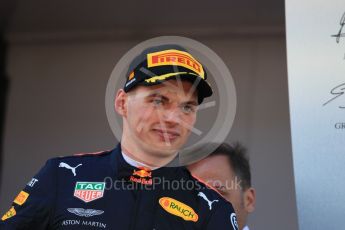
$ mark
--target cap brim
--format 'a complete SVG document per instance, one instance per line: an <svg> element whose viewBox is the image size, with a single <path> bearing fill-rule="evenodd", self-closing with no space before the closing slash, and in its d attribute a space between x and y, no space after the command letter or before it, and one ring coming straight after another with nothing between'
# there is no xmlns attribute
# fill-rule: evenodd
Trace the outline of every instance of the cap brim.
<svg viewBox="0 0 345 230"><path fill-rule="evenodd" d="M191 82L193 85L195 81L198 81L196 88L197 89L198 99L198 103L201 104L204 98L209 97L213 94L212 88L211 87L208 82L203 79L199 76L193 74L185 73L183 74L179 74L170 76L160 80L156 80L155 82L148 82L144 81L139 83L141 85L150 86L154 85L161 84L166 81L173 79L181 78L179 79L184 80Z"/></svg>

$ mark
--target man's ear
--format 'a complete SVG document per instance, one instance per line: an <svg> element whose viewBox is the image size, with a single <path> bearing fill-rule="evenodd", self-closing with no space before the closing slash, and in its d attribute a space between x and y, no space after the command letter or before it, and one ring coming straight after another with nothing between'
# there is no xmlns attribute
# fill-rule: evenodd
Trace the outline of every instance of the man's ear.
<svg viewBox="0 0 345 230"><path fill-rule="evenodd" d="M245 210L249 213L253 212L255 210L256 196L256 192L254 188L251 187L245 191L244 194L243 198L244 200L244 206Z"/></svg>
<svg viewBox="0 0 345 230"><path fill-rule="evenodd" d="M128 96L126 92L125 93L123 89L119 89L116 95L115 100L115 104L114 104L116 112L122 116L122 117L126 117L127 115L127 106Z"/></svg>

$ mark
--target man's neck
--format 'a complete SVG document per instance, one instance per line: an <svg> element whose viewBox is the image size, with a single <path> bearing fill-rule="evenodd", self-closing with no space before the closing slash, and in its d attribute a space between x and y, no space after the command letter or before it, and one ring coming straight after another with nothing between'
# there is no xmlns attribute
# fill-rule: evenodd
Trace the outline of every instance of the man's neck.
<svg viewBox="0 0 345 230"><path fill-rule="evenodd" d="M153 170L160 168L158 167L157 167L149 165L146 164L136 160L130 157L128 153L126 153L123 149L122 151L122 155L124 159L128 164L137 168L143 168Z"/></svg>
<svg viewBox="0 0 345 230"><path fill-rule="evenodd" d="M130 158L135 161L148 166L151 168L157 168L162 167L166 165L170 162L176 157L177 153L172 155L168 157L155 156L154 154L150 154L143 151L137 148L135 148L136 146L129 145L125 142L121 142L121 148L124 153Z"/></svg>

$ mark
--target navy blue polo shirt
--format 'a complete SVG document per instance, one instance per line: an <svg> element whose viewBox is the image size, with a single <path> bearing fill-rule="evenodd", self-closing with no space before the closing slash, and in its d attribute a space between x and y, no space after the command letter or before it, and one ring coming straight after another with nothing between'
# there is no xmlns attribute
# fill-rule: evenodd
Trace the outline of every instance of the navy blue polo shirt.
<svg viewBox="0 0 345 230"><path fill-rule="evenodd" d="M96 154L87 154L49 159L46 164L31 180L22 191L18 194L8 212L2 216L0 223L0 229L105 229L128 230L166 230L173 229L238 230L236 218L232 205L216 192L192 176L185 167L163 167L151 171L144 168L137 168L130 165L125 161L121 153L120 143L114 150L101 152Z"/></svg>

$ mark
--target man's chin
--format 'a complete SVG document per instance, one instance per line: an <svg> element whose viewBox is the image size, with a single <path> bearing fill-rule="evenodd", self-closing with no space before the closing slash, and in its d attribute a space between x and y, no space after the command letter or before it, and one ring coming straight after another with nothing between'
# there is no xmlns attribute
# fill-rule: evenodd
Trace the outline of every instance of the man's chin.
<svg viewBox="0 0 345 230"><path fill-rule="evenodd" d="M158 154L166 156L167 155L171 155L176 153L180 151L181 145L177 143L158 142L157 142L156 142L150 146L150 147L154 149L154 153L155 152Z"/></svg>

